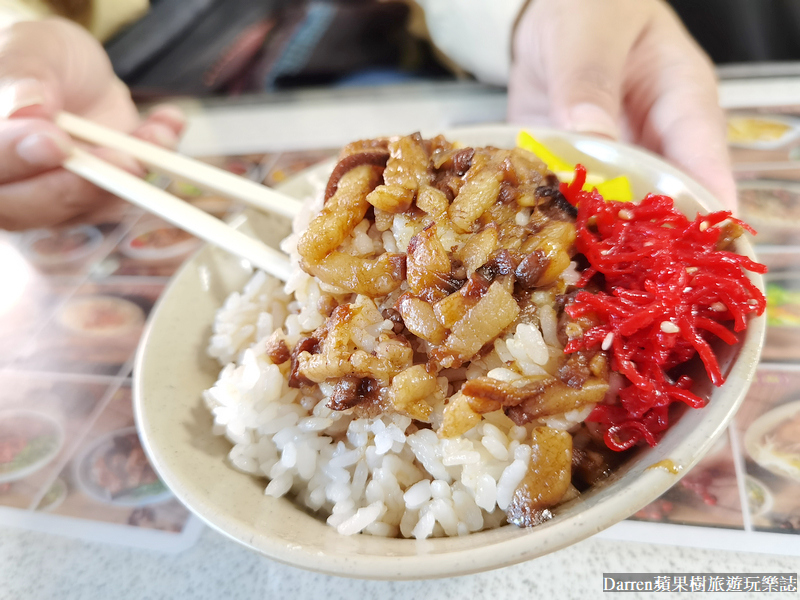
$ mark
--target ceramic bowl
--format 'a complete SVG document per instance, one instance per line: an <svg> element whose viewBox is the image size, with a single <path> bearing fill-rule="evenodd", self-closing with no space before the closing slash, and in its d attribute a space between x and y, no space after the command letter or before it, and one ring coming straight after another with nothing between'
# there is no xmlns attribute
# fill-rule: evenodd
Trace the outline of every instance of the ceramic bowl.
<svg viewBox="0 0 800 600"><path fill-rule="evenodd" d="M80 225L59 230L42 229L30 231L22 236L22 250L30 260L40 267L57 267L78 262L88 257L101 246L104 237L98 228L88 225Z"/></svg>
<svg viewBox="0 0 800 600"><path fill-rule="evenodd" d="M510 526L460 537L417 540L379 538L367 535L345 537L286 498L276 499L264 495L265 482L234 470L225 459L231 447L228 441L211 433L212 420L201 399L201 392L214 382L220 367L205 354L214 314L231 292L241 289L251 275L248 263L208 246L187 262L174 278L155 309L137 355L134 385L135 414L145 449L160 477L183 503L211 526L230 538L270 558L294 566L336 575L381 579L416 579L460 575L519 563L578 542L633 514L668 489L704 455L723 431L742 400L755 371L763 341L764 318L753 319L740 344L719 350L727 382L720 389L698 382L711 397L708 407L684 413L656 447L639 450L609 479L577 499L556 508L553 520L529 530ZM653 155L625 145L579 135L569 135L548 130L533 130L534 135L568 160L584 163L590 170L610 176L629 175L636 198L652 191L674 197L679 208L690 213L720 209L718 202L703 187ZM470 145L514 146L517 129L505 125L449 131L446 137ZM287 224L272 218L254 214L240 218L235 224L274 245L287 230ZM281 190L300 199L314 192L312 180L321 178L332 165L319 166L285 184ZM753 256L747 240L738 240L738 251ZM764 288L759 276L753 278L757 285Z"/></svg>

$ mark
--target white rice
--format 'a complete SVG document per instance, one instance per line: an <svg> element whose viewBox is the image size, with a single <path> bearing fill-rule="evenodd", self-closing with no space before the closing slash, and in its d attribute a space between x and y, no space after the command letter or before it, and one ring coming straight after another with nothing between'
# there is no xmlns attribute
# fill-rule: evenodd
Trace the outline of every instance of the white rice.
<svg viewBox="0 0 800 600"><path fill-rule="evenodd" d="M213 387L204 393L204 399L214 418L214 432L227 437L233 445L229 455L230 463L240 471L270 479L264 493L277 498L292 493L298 502L327 516L327 521L342 534L400 535L423 538L433 535L462 535L501 524L512 497L527 470L532 447L522 441L530 438L530 427L517 427L502 412L491 413L474 428L458 439L440 439L432 429L417 429L409 418L395 413L369 419L327 409L331 387L321 385L322 397L304 396L302 391L288 386L286 369L273 364L265 352L265 341L281 318L298 329L291 336L312 332L317 326L309 305L292 300L272 278L259 271L241 293L233 293L217 314L208 352L225 365ZM531 325L518 325L515 334L496 342L496 360L501 364L511 362L526 374L542 367L550 358L541 330ZM584 419L586 410L548 418L547 425L565 430ZM320 291L311 277L298 277L296 295L314 303ZM517 371L501 366L488 371L473 362L470 368L502 381L521 377ZM298 319L284 318L293 303Z"/></svg>
<svg viewBox="0 0 800 600"><path fill-rule="evenodd" d="M288 496L324 517L342 535L360 534L424 538L461 535L505 524L505 511L527 471L531 453L530 432L538 423L517 427L501 411L487 414L479 424L457 439L440 439L433 429L418 429L407 416L385 413L375 418L356 418L350 411L336 412L325 406L334 388L323 383L307 390L288 387L288 364L274 365L266 352L266 339L281 326L289 347L321 325L326 319L317 306L322 293L331 290L297 268L286 285L258 271L241 292L232 293L216 316L208 351L223 366L217 382L202 395L214 419L214 434L224 435L233 445L228 457L231 465L243 472L268 479L264 494L275 497ZM443 371L437 381L447 397L452 395L464 379L486 375L503 381L550 372L562 350L556 335L556 317L545 296L540 297L539 323L517 325L515 332L495 341L493 351L463 368ZM379 242L389 250L405 246L415 231L397 214L393 232L378 233L360 225L347 242L350 253L369 255ZM370 352L382 330L393 326L378 314L364 324L356 344ZM583 420L586 410L547 418L548 426L567 430ZM304 230L319 204L301 212L294 225L294 231ZM287 238L281 246L296 261L296 234ZM441 421L444 404L440 399L430 420L435 430Z"/></svg>

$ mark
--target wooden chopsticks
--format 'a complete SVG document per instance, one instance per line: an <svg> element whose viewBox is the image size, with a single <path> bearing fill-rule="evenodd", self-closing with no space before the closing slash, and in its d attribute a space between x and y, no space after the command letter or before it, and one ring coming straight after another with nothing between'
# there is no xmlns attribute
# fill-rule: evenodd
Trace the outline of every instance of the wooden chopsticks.
<svg viewBox="0 0 800 600"><path fill-rule="evenodd" d="M271 212L291 218L299 211L300 203L267 187L212 166L127 135L69 113L61 112L56 119L56 124L72 136L99 146L110 148L124 152L140 161L145 165L165 174L194 183L199 187L242 202L266 212Z"/></svg>
<svg viewBox="0 0 800 600"><path fill-rule="evenodd" d="M184 201L105 161L80 148L75 148L63 167L104 189L158 216L193 235L250 261L255 266L286 282L291 272L288 256L250 237ZM68 113L60 113L55 122L74 137L98 145L125 152L153 169L182 179L226 197L244 202L263 211L276 213L291 218L298 212L300 205L298 201L265 187L222 170L126 135Z"/></svg>

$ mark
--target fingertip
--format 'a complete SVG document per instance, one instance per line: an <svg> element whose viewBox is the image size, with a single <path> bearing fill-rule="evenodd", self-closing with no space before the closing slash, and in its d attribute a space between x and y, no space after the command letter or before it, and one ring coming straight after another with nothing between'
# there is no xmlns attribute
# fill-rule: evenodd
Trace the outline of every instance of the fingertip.
<svg viewBox="0 0 800 600"><path fill-rule="evenodd" d="M136 176L141 177L145 175L146 171L142 165L137 160L125 153L108 148L92 148L92 153L106 161Z"/></svg>
<svg viewBox="0 0 800 600"><path fill-rule="evenodd" d="M171 127L161 123L155 122L147 122L134 131L134 136L165 148L169 149L173 149L177 148L179 141L178 136Z"/></svg>
<svg viewBox="0 0 800 600"><path fill-rule="evenodd" d="M152 109L147 116L146 122L154 122L162 124L168 127L178 136L185 128L187 121L186 117L181 108L173 104L161 104Z"/></svg>
<svg viewBox="0 0 800 600"><path fill-rule="evenodd" d="M92 203L86 209L86 211L71 217L60 223L60 226L81 225L94 225L111 222L119 222L124 216L126 212L131 205L124 200L100 189L100 192L92 197Z"/></svg>
<svg viewBox="0 0 800 600"><path fill-rule="evenodd" d="M37 227L48 227L57 225L106 203L110 197L110 193L71 173L62 168L55 168L23 180L0 184L0 228L12 230L22 230Z"/></svg>

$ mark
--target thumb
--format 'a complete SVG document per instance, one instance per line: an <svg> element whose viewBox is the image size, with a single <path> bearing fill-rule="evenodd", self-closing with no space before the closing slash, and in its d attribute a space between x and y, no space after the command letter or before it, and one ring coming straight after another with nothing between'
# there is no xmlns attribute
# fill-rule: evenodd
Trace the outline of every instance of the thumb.
<svg viewBox="0 0 800 600"><path fill-rule="evenodd" d="M0 30L0 118L22 117L27 118L52 118L63 106L63 90L55 67L64 55L72 51L66 44L62 44L58 32L48 21L41 22L21 22Z"/></svg>
<svg viewBox="0 0 800 600"><path fill-rule="evenodd" d="M532 3L530 12L522 20L516 36L537 36L539 40L517 40L516 53L520 60L525 60L526 44L528 52L541 54L530 62L542 69L541 77L547 86L551 120L555 125L573 131L599 134L614 138L618 138L624 73L629 54L645 22L636 10L624 13L601 2L577 2L573 0L562 0L558 2L545 2L541 4L542 9L547 8L548 14L536 14L537 2ZM620 27L620 17L627 21Z"/></svg>
<svg viewBox="0 0 800 600"><path fill-rule="evenodd" d="M549 62L548 69L551 82L549 93L552 118L555 124L571 131L599 134L612 138L619 138L619 120L621 111L623 71L629 48L618 41L612 42L603 34L595 31L590 33L574 45L565 44L564 53L556 52Z"/></svg>
<svg viewBox="0 0 800 600"><path fill-rule="evenodd" d="M28 117L51 118L61 109L88 116L109 98L113 98L116 87L121 86L102 47L85 29L58 17L39 21L17 23L0 31L0 117Z"/></svg>

